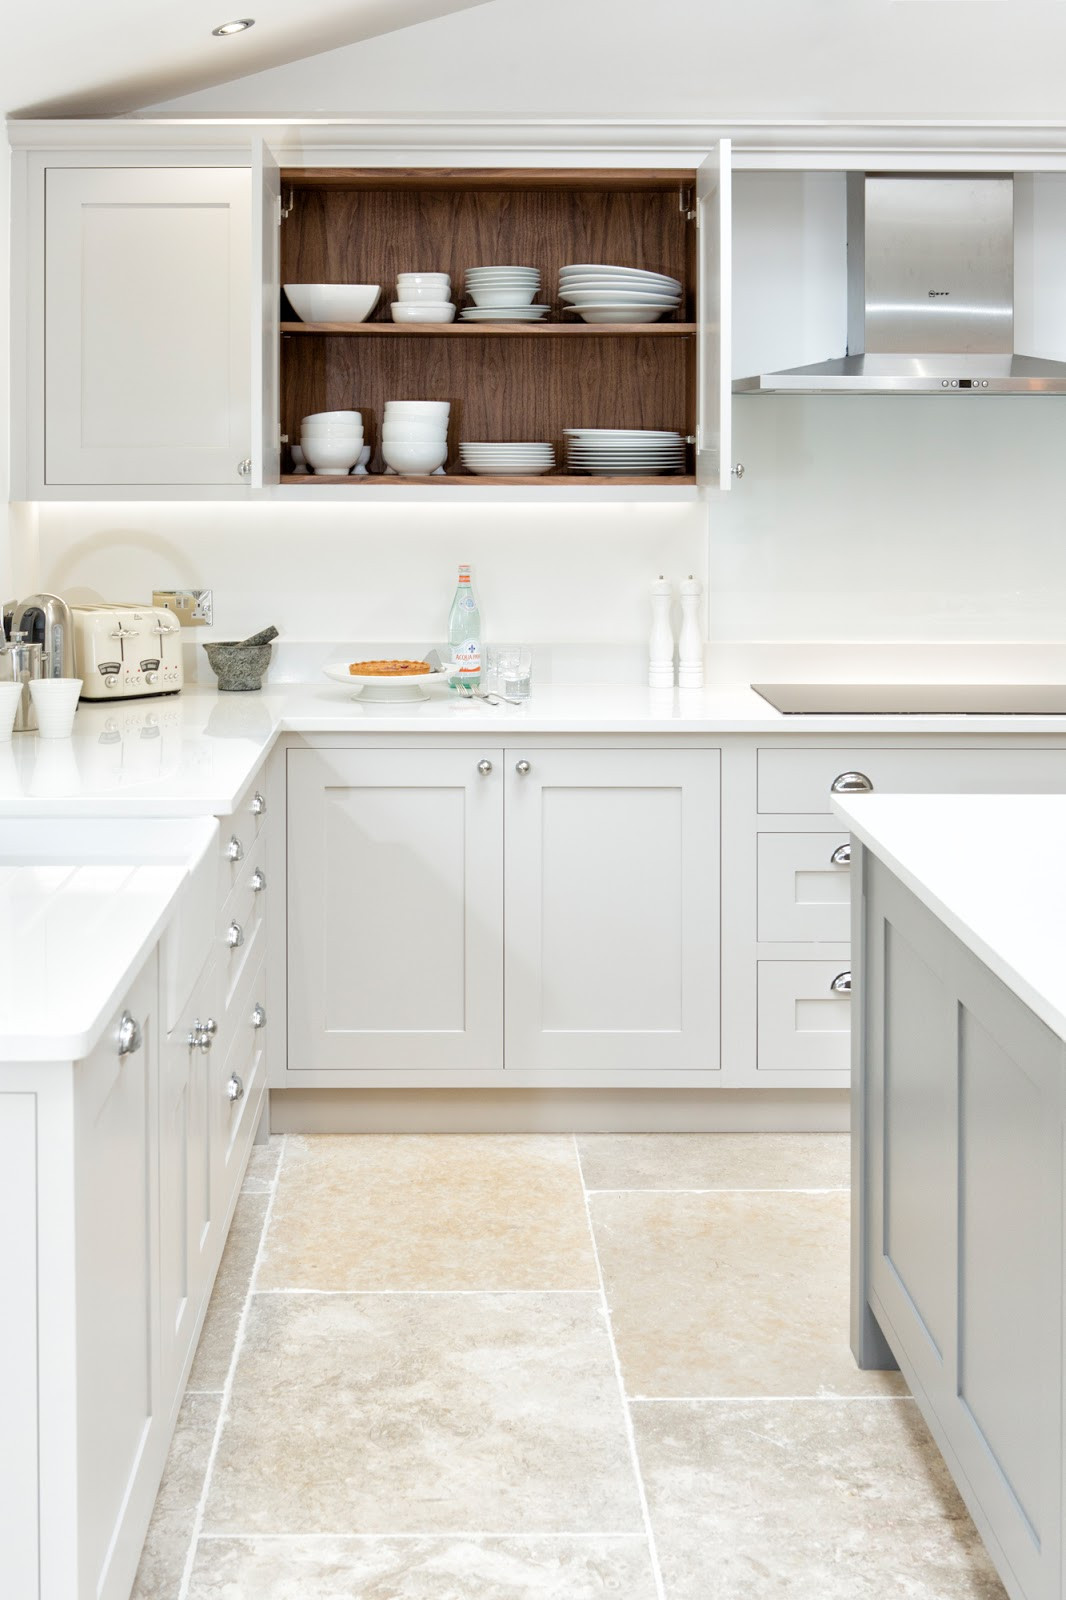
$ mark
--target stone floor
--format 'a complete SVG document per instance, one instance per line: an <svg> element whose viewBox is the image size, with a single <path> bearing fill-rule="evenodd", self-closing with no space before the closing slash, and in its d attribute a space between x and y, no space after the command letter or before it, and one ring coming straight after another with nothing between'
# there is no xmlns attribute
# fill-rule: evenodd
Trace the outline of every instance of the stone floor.
<svg viewBox="0 0 1066 1600"><path fill-rule="evenodd" d="M204 1329L134 1590L134 1600L589 1600L609 1594L620 1600L1006 1600L968 1516L898 1375L859 1373L847 1349L847 1140L843 1135L287 1137L255 1150Z"/></svg>

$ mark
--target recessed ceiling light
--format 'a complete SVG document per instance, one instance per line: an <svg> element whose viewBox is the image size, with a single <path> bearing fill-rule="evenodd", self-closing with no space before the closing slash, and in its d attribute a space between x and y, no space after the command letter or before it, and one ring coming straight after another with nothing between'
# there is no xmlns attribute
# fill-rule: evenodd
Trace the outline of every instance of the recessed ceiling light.
<svg viewBox="0 0 1066 1600"><path fill-rule="evenodd" d="M255 19L245 18L228 22L211 30L213 36L222 37L242 32L254 26Z"/></svg>

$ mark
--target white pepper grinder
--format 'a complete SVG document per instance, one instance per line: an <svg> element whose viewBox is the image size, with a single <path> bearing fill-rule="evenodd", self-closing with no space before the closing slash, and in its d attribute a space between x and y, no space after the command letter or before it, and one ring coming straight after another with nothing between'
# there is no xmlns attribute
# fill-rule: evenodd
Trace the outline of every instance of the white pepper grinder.
<svg viewBox="0 0 1066 1600"><path fill-rule="evenodd" d="M653 688L672 688L674 684L674 638L671 620L672 585L661 573L651 586L651 600L652 620L649 644L649 686Z"/></svg>
<svg viewBox="0 0 1066 1600"><path fill-rule="evenodd" d="M690 573L680 586L682 620L679 643L679 687L684 688L702 688L704 684L704 656L699 617L703 585Z"/></svg>

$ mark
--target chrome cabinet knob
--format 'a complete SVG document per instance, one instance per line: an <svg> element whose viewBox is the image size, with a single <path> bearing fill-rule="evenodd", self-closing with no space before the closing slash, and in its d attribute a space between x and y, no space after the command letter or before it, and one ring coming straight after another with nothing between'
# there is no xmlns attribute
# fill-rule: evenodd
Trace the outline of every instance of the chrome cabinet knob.
<svg viewBox="0 0 1066 1600"><path fill-rule="evenodd" d="M830 787L832 793L857 793L873 791L874 785L867 775L858 771L849 771L840 774L834 779Z"/></svg>
<svg viewBox="0 0 1066 1600"><path fill-rule="evenodd" d="M846 995L850 995L852 988L852 975L850 970L839 973L832 981L830 987L831 993Z"/></svg>
<svg viewBox="0 0 1066 1600"><path fill-rule="evenodd" d="M737 463L731 467L731 475L735 477L738 481L744 477L745 473L745 468L743 463Z"/></svg>
<svg viewBox="0 0 1066 1600"><path fill-rule="evenodd" d="M229 926L226 933L226 942L230 948L239 948L245 941L245 937L242 927L234 920Z"/></svg>
<svg viewBox="0 0 1066 1600"><path fill-rule="evenodd" d="M226 1084L228 1100L232 1103L239 1101L244 1095L245 1091L243 1083L239 1075L234 1072Z"/></svg>
<svg viewBox="0 0 1066 1600"><path fill-rule="evenodd" d="M252 468L252 462L251 458L244 458L238 464L237 469L239 476L246 477L250 475Z"/></svg>
<svg viewBox="0 0 1066 1600"><path fill-rule="evenodd" d="M253 1028L259 1029L265 1026L267 1022L267 1015L265 1009L261 1004L257 1003L253 1010L251 1019Z"/></svg>
<svg viewBox="0 0 1066 1600"><path fill-rule="evenodd" d="M261 868L256 868L253 873L250 882L251 889L257 893L265 889L267 881L264 873Z"/></svg>
<svg viewBox="0 0 1066 1600"><path fill-rule="evenodd" d="M527 775L531 770L531 765L529 761L524 758L516 762L515 771L522 776Z"/></svg>
<svg viewBox="0 0 1066 1600"><path fill-rule="evenodd" d="M209 1017L203 1023L198 1019L194 1021L193 1026L187 1038L188 1045L206 1052L212 1048L213 1040L218 1030L218 1024L216 1020Z"/></svg>
<svg viewBox="0 0 1066 1600"><path fill-rule="evenodd" d="M242 841L236 835L232 835L225 847L225 855L227 860L236 863L242 861L245 853Z"/></svg>
<svg viewBox="0 0 1066 1600"><path fill-rule="evenodd" d="M143 1041L143 1035L141 1025L137 1022L129 1011L123 1011L117 1029L117 1053L121 1057L135 1053L141 1048Z"/></svg>
<svg viewBox="0 0 1066 1600"><path fill-rule="evenodd" d="M259 816L265 813L266 809L266 801L262 793L257 790L253 795L251 802L250 808L253 815Z"/></svg>
<svg viewBox="0 0 1066 1600"><path fill-rule="evenodd" d="M851 843L847 842L840 845L833 850L830 859L831 866L850 867L851 861Z"/></svg>
<svg viewBox="0 0 1066 1600"><path fill-rule="evenodd" d="M492 771L492 762L486 759L483 759L477 763L477 771L483 776L489 775Z"/></svg>

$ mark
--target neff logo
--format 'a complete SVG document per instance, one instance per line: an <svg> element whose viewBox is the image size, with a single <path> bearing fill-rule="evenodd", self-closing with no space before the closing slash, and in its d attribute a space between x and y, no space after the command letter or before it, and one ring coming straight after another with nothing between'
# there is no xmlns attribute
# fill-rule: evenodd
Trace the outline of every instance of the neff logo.
<svg viewBox="0 0 1066 1600"><path fill-rule="evenodd" d="M931 289L927 292L929 298L933 299L934 298L947 297L950 295L950 291L946 290L939 290Z"/></svg>

